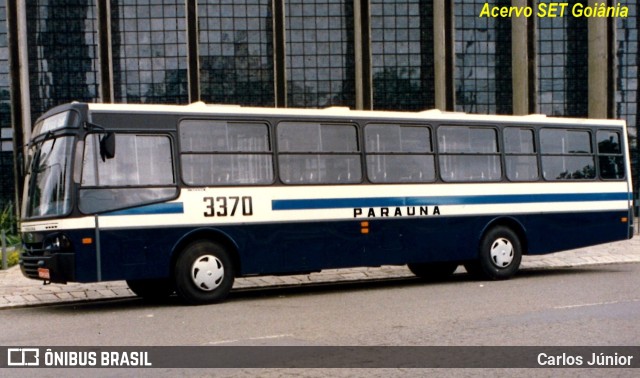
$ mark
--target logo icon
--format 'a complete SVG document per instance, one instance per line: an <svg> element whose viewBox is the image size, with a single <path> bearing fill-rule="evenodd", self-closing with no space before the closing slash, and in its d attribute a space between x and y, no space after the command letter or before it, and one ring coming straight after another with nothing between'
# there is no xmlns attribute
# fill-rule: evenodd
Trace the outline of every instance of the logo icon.
<svg viewBox="0 0 640 378"><path fill-rule="evenodd" d="M7 356L8 360L8 366L39 366L39 348L8 348Z"/></svg>

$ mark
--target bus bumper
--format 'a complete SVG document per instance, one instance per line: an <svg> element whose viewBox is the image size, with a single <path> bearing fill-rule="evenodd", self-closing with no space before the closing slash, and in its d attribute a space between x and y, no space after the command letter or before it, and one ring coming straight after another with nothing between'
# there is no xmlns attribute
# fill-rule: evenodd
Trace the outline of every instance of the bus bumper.
<svg viewBox="0 0 640 378"><path fill-rule="evenodd" d="M75 273L74 269L75 263L75 258L74 253L58 253L48 256L34 256L22 255L20 262L21 270L24 276L33 279L37 279L54 283L65 283L75 280Z"/></svg>

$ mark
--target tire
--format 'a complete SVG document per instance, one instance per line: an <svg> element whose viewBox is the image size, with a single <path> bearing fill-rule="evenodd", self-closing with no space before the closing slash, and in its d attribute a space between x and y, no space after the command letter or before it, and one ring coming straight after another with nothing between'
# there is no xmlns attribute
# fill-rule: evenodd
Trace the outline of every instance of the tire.
<svg viewBox="0 0 640 378"><path fill-rule="evenodd" d="M522 258L522 249L520 240L518 236L514 231L507 227L501 226L496 226L488 231L481 240L479 250L479 255L478 259L467 263L464 266L469 273L480 278L490 280L503 280L511 278L518 271Z"/></svg>
<svg viewBox="0 0 640 378"><path fill-rule="evenodd" d="M233 286L234 280L234 266L228 251L220 244L205 240L201 240L188 245L177 258L174 272L176 292L185 303L193 305L217 303L225 299Z"/></svg>
<svg viewBox="0 0 640 378"><path fill-rule="evenodd" d="M416 263L408 264L408 267L412 273L423 280L436 281L444 280L452 276L459 264L455 262L439 262L437 263Z"/></svg>
<svg viewBox="0 0 640 378"><path fill-rule="evenodd" d="M169 279L146 279L144 280L127 280L126 282L131 291L138 296L148 300L163 300L175 292L173 281Z"/></svg>

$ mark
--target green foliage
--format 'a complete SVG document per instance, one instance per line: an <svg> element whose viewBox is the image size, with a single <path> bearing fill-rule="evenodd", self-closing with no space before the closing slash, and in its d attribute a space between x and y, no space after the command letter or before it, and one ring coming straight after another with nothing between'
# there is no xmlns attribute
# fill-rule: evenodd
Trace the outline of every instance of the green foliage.
<svg viewBox="0 0 640 378"><path fill-rule="evenodd" d="M11 267L18 264L19 260L19 252L17 251L11 251L13 252L8 252L7 262L7 266L10 267ZM0 269L2 268L0 264ZM1 256L1 252L0 254Z"/></svg>
<svg viewBox="0 0 640 378"><path fill-rule="evenodd" d="M13 205L12 203L8 203L4 208L0 214L0 230L4 230L6 234L7 242L7 246L15 245L20 243L21 239L17 232L17 222Z"/></svg>
<svg viewBox="0 0 640 378"><path fill-rule="evenodd" d="M0 213L0 230L4 230L6 235L6 246L8 247L20 244L20 238L17 232L17 222L14 210L13 204L9 202ZM19 256L19 252L16 250L8 252L7 259L7 263L8 267L18 264ZM1 256L1 249L0 251L0 258ZM0 264L0 270L2 267Z"/></svg>

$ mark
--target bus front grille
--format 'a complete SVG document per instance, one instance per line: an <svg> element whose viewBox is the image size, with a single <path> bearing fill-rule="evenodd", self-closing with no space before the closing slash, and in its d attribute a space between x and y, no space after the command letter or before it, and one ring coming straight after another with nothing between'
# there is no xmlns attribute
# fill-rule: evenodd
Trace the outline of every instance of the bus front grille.
<svg viewBox="0 0 640 378"><path fill-rule="evenodd" d="M41 279L38 275L38 263L45 255L45 251L42 247L42 243L38 243L30 244L24 243L20 257L20 265L23 273L26 277L34 279ZM49 254L49 251L46 252Z"/></svg>
<svg viewBox="0 0 640 378"><path fill-rule="evenodd" d="M22 255L20 264L23 274L27 277L33 279L40 279L38 275L38 261L41 259L38 257L29 257Z"/></svg>

